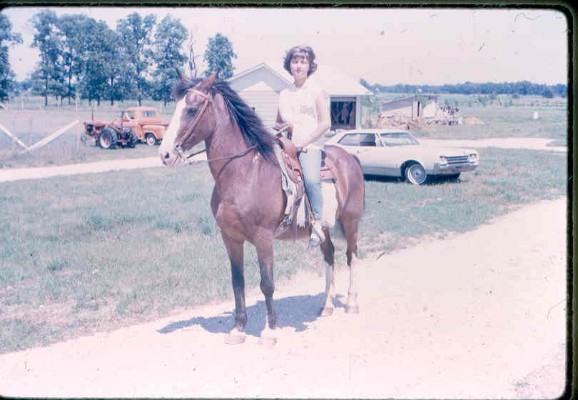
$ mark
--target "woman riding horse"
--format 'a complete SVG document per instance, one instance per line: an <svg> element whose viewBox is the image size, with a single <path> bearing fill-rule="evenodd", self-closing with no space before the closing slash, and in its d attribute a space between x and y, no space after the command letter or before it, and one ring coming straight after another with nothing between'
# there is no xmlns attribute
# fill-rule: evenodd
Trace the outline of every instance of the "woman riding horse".
<svg viewBox="0 0 578 400"><path fill-rule="evenodd" d="M212 211L220 230L230 261L235 304L235 325L225 340L229 343L242 343L245 339L244 329L247 321L243 259L245 241L253 244L256 248L261 278L260 287L264 295L267 309L267 323L260 337L267 342L275 342L276 315L273 302L274 283L273 268L273 238L284 239L307 238L310 234L309 228L301 228L296 225L279 237L275 237L274 233L283 219L287 200L281 186L280 166L274 154L277 139L267 131L253 110L223 81L216 81L216 73L203 80L182 78L175 84L174 95L177 100L174 114L159 150L160 158L165 165L174 166L186 160L192 147L204 140L210 172L215 181L211 202ZM338 206L336 217L341 224L347 241L347 260L350 267L350 284L346 312L358 312L357 293L354 276L357 247L358 224L362 216L364 200L364 184L362 171L355 159L341 148L334 146L325 146L326 155L334 162L336 179L336 194ZM331 241L328 228L323 227L325 239L320 245L326 264L326 296L321 315L330 315L334 308L334 247Z"/></svg>
<svg viewBox="0 0 578 400"><path fill-rule="evenodd" d="M311 47L296 46L287 51L284 61L284 67L292 76L295 82L290 87L281 91L275 128L280 132L287 132L292 141L299 150L298 158L302 169L306 192L309 198L313 218L310 245L315 247L325 240L321 224L321 220L323 209L323 200L320 171L322 156L322 148L318 141L331 127L328 96L315 81L308 79L317 69L314 52Z"/></svg>

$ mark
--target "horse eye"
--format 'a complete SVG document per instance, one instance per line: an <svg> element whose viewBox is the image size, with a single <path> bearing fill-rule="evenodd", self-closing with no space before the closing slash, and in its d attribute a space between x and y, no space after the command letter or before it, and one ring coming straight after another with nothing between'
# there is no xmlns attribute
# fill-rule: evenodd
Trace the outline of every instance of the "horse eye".
<svg viewBox="0 0 578 400"><path fill-rule="evenodd" d="M198 108L194 106L190 106L188 107L187 108L187 113L190 115L195 115L197 113L198 109Z"/></svg>

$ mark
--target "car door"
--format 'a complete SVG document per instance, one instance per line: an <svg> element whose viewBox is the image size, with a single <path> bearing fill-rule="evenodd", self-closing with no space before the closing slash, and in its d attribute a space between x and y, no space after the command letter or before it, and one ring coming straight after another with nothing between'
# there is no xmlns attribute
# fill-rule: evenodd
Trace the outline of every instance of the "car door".
<svg viewBox="0 0 578 400"><path fill-rule="evenodd" d="M370 143L372 138L365 133L352 132L345 134L340 140L339 138L338 144L344 148L348 153L355 155L359 159L364 173L368 174L366 163L364 161L367 148L372 147ZM376 141L373 141L374 146Z"/></svg>
<svg viewBox="0 0 578 400"><path fill-rule="evenodd" d="M361 142L358 156L362 161L362 165L365 165L365 169L367 174L391 176L399 176L398 170L392 162L391 157L389 153L391 149L383 144L378 134L368 133L363 142Z"/></svg>
<svg viewBox="0 0 578 400"><path fill-rule="evenodd" d="M342 146L350 153L355 155L360 161L364 174L383 174L381 162L383 150L380 140L374 133L368 132L355 132L343 136L339 143Z"/></svg>

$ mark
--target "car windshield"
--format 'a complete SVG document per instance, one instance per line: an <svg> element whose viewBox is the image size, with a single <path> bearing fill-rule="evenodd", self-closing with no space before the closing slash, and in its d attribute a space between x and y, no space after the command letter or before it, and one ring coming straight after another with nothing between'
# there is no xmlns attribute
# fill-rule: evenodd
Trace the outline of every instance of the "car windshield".
<svg viewBox="0 0 578 400"><path fill-rule="evenodd" d="M406 132L388 132L386 133L381 133L380 137L383 143L387 146L399 146L414 145L418 145L419 143L412 135Z"/></svg>

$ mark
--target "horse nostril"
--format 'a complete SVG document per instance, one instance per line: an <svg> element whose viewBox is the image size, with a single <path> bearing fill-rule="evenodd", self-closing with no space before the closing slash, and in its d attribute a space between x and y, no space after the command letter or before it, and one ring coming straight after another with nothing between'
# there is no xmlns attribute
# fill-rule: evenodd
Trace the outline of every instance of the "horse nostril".
<svg viewBox="0 0 578 400"><path fill-rule="evenodd" d="M164 154L163 152L163 157L164 159L168 159L170 158L170 154L169 152L165 152Z"/></svg>

